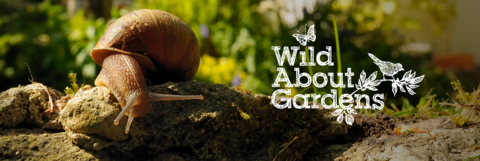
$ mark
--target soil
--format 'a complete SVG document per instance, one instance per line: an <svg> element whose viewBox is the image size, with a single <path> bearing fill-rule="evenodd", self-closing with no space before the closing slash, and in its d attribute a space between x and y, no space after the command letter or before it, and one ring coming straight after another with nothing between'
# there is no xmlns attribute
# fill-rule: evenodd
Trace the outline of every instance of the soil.
<svg viewBox="0 0 480 161"><path fill-rule="evenodd" d="M407 121L382 113L372 116L354 115L355 123L351 126L344 123L338 124L332 114L332 110L322 109L276 109L272 104L271 96L256 95L238 88L229 88L224 86L191 81L187 82L171 83L149 87L150 92L167 94L188 95L203 95L204 100L169 101L151 103L149 113L142 117L135 118L129 133L125 135L126 117L121 120L119 125L115 126L112 122L122 109L108 88L84 86L73 96L69 96L38 83L10 89L0 94L0 159L5 160L461 160L480 155L479 134L480 130L477 125L459 128L447 117L423 120ZM394 128L399 126L430 130L430 133L415 133L409 132L399 135L393 135Z"/></svg>

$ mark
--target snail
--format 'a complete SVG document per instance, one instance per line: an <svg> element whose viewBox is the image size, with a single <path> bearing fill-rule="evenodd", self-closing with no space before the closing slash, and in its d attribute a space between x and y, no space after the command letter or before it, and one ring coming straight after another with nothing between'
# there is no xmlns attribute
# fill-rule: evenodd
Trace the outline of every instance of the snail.
<svg viewBox="0 0 480 161"><path fill-rule="evenodd" d="M172 95L149 93L147 89L147 81L153 85L164 83L170 81L174 82L192 80L198 69L200 58L198 41L193 31L181 20L172 14L158 10L143 9L130 12L111 23L109 25L90 54L93 60L102 67L100 73L95 80L95 85L107 87L114 95L120 103L123 109L113 122L116 126L124 115L128 116L125 132L127 135L134 118L145 115L149 109L148 104L153 101L203 99L202 95Z"/></svg>

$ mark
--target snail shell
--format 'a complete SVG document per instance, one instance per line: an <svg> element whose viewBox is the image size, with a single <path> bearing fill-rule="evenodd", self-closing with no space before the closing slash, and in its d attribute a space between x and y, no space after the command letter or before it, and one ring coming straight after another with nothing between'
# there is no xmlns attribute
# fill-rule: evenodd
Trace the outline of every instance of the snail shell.
<svg viewBox="0 0 480 161"><path fill-rule="evenodd" d="M119 123L120 119L125 115L129 116L125 133L128 133L130 127L134 117L139 117L145 115L148 111L148 103L154 101L171 100L204 99L200 95L193 96L165 95L152 93L148 93L145 79L148 80L153 84L159 84L171 81L185 81L193 79L198 69L200 58L198 42L194 33L185 23L175 16L164 11L156 10L143 9L131 12L121 17L109 25L95 47L90 54L95 62L103 67L95 81L95 85L100 86L104 86L110 89L122 106L122 111L115 120L115 126Z"/></svg>
<svg viewBox="0 0 480 161"><path fill-rule="evenodd" d="M184 81L193 79L198 69L200 58L198 42L194 33L185 23L175 16L164 11L156 10L143 9L131 12L123 16L110 24L91 53L92 58L97 64L102 65L105 58L110 55L120 53L132 56L141 64L142 72L152 74L147 76L153 84L159 84L171 81Z"/></svg>

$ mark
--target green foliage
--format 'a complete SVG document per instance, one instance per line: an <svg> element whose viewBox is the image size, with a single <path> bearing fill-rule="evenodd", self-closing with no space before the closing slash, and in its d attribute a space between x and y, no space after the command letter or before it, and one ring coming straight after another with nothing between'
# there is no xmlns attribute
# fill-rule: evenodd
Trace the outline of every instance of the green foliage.
<svg viewBox="0 0 480 161"><path fill-rule="evenodd" d="M453 122L459 126L463 126L466 124L475 124L479 122L480 120L479 111L480 113L480 86L475 90L471 93L465 92L459 80L458 80L451 83L453 88L455 92L452 98L453 103L442 103L445 105L451 106L455 107L455 110L460 112L456 114L451 113L450 115Z"/></svg>
<svg viewBox="0 0 480 161"><path fill-rule="evenodd" d="M139 0L134 2L134 9L145 8L164 10L177 16L190 26L196 34L201 46L201 53L205 55L211 55L206 59L213 58L221 60L225 58L236 62L234 67L228 70L213 70L207 73L200 70L200 69L211 68L219 65L221 61L211 61L203 59L198 73L195 79L202 80L214 80L222 76L224 72L242 77L242 87L262 93L272 92L271 83L275 76L273 74L276 70L275 58L271 53L270 47L275 40L273 40L280 37L273 33L270 28L266 27L267 21L256 11L260 1L228 1L224 0L202 1L189 0L181 1L160 0L158 1ZM216 82L214 83L229 84L228 82L232 82L233 76L225 82ZM210 63L211 62L216 62L217 65Z"/></svg>
<svg viewBox="0 0 480 161"><path fill-rule="evenodd" d="M302 30L305 25L315 25L316 42L307 44L315 47L315 53L325 50L325 46L342 46L341 65L339 48L334 50L338 55L333 57L334 67L310 66L306 67L300 66L298 56L294 66L285 66L291 80L296 77L293 68L299 67L302 72L309 71L310 73L344 71L350 66L355 74L363 70L368 73L380 70L372 62L366 53L373 53L381 60L391 60L401 64L405 67L426 75L423 84L415 92L423 96L431 88L436 90L432 93L442 94L446 91L444 83L449 82L444 73L431 66L430 55L418 57L403 54L397 50L404 42L400 35L396 32L390 16L394 10L385 6L396 5L398 1L368 0L359 2L349 1L331 1L310 6L306 6L293 22L286 22L283 13L288 11L287 7L269 1L187 0L138 0L134 2L133 7L120 10L112 8L112 20L96 19L84 16L84 12L80 11L72 17L67 16L65 7L47 0L37 5L33 3L24 8L10 9L10 3L0 5L0 69L0 82L2 91L20 84L27 84L29 76L25 63L31 66L33 76L40 82L54 88L61 89L69 85L68 79L60 79L70 71L78 74L79 84L92 84L100 68L88 55L104 31L109 22L132 10L144 8L164 10L177 16L191 27L199 39L202 56L201 64L195 80L229 85L237 79L241 79L241 86L255 92L269 95L275 90L271 86L276 77L278 64L272 46L298 46L298 42L291 36L298 30ZM396 99L403 97L411 101L387 98L393 103L401 105L407 109L412 110L407 102L415 102L422 101L419 96L397 95ZM313 87L298 89L292 88L292 93L329 93L331 87L318 89ZM378 93L391 93L390 84L380 84ZM332 19L335 15L338 37L336 42ZM343 89L343 93L350 93L353 89ZM358 79L359 73L353 79ZM431 4L436 2L425 2Z"/></svg>
<svg viewBox="0 0 480 161"><path fill-rule="evenodd" d="M240 113L241 117L245 120L247 120L251 118L250 115L249 115L241 110L240 108L237 108Z"/></svg>
<svg viewBox="0 0 480 161"><path fill-rule="evenodd" d="M65 92L68 95L74 95L79 89L79 87L77 83L77 80L76 75L78 74L71 72L69 72L68 75L68 77L71 83L72 88L68 87L66 87Z"/></svg>
<svg viewBox="0 0 480 161"><path fill-rule="evenodd" d="M430 18L434 25L433 30L433 32L437 35L439 35L444 32L445 29L447 25L447 22L451 20L456 14L456 8L455 1L449 0L411 0L412 3L421 9L424 10L429 13Z"/></svg>
<svg viewBox="0 0 480 161"><path fill-rule="evenodd" d="M468 157L469 158L462 160L465 161L470 161L471 160L480 158L480 155L476 155L478 156Z"/></svg>
<svg viewBox="0 0 480 161"><path fill-rule="evenodd" d="M393 109L385 108L383 109L386 113L396 117L411 117L419 119L423 119L434 118L441 116L445 116L454 114L456 113L454 109L444 105L445 104L439 103L439 99L436 99L436 95L429 94L434 90L430 90L427 95L424 96L420 98L420 100L416 106L412 105L408 99L404 98L402 98L402 105L403 105L401 109L398 109L393 103L389 104L391 105Z"/></svg>
<svg viewBox="0 0 480 161"><path fill-rule="evenodd" d="M387 113L397 117L411 117L423 119L434 118L440 116L449 115L453 123L457 124L458 126L462 126L472 124L476 124L480 122L480 106L480 87L471 93L465 92L459 80L451 82L453 88L455 92L452 97L452 103L447 103L445 102L441 103L437 100L435 95L430 95L428 94L420 99L419 103L415 107L411 105L409 99L403 99L403 106L401 110L397 109L393 110L386 108L383 110Z"/></svg>
<svg viewBox="0 0 480 161"><path fill-rule="evenodd" d="M458 104L457 107L461 107L473 109L479 110L476 107L476 105L480 105L480 86L475 90L471 93L466 92L465 93L464 88L459 80L452 82L451 83L451 84L455 92L456 92L453 97L453 100Z"/></svg>
<svg viewBox="0 0 480 161"><path fill-rule="evenodd" d="M88 55L100 37L106 25L104 20L85 17L82 11L78 12L74 17L70 18L69 17L64 6L54 4L50 1L45 1L39 4L31 3L25 8L8 9L13 7L13 4L7 3L0 7L0 11L3 15L0 19L0 56L0 90L2 91L19 84L28 84L29 73L26 64L30 65L32 74L36 79L35 81L39 82L54 88L61 89L68 85L68 80L58 78L64 78L65 73L72 71L80 73L79 77L81 81L88 84L92 84L94 79L100 68L91 59Z"/></svg>
<svg viewBox="0 0 480 161"><path fill-rule="evenodd" d="M338 33L337 25L336 20L334 16L332 16L334 30L335 40L336 51L337 59L337 73L341 73L342 71L341 61L340 50L339 40ZM342 88L339 86L337 90L338 90L338 94L340 97L343 93L342 92ZM342 76L338 76L338 79L337 83L339 83Z"/></svg>

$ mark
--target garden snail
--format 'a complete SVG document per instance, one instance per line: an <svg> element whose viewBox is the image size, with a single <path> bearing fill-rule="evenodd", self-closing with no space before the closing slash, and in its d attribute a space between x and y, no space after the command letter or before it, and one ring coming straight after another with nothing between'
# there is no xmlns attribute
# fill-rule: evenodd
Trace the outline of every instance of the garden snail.
<svg viewBox="0 0 480 161"><path fill-rule="evenodd" d="M109 25L90 54L95 62L103 67L100 72L95 81L95 86L104 86L110 89L120 103L123 108L113 123L117 126L120 120L124 115L129 115L125 132L128 134L133 118L145 115L149 111L148 103L153 101L174 100L203 99L202 95L168 95L152 93L148 92L145 80L149 80L152 84L159 84L171 81L183 81L192 80L198 69L200 59L198 42L194 33L185 23L175 16L166 12L158 10L154 10L142 9L131 12L121 17Z"/></svg>

